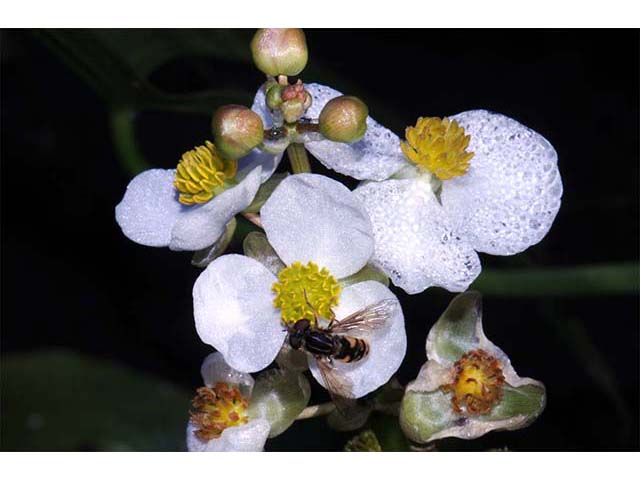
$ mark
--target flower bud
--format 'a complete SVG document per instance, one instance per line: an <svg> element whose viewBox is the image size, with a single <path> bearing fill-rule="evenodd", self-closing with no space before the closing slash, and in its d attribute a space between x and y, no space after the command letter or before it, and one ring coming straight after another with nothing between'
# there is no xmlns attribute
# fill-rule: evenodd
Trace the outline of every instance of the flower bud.
<svg viewBox="0 0 640 480"><path fill-rule="evenodd" d="M304 105L304 101L296 98L295 99L289 100L285 102L280 106L280 110L283 116L285 122L290 123L294 123L300 119L304 114L306 110Z"/></svg>
<svg viewBox="0 0 640 480"><path fill-rule="evenodd" d="M278 109L282 104L283 100L282 95L284 87L278 84L272 84L266 91L266 103L269 109L274 110Z"/></svg>
<svg viewBox="0 0 640 480"><path fill-rule="evenodd" d="M232 159L236 159L247 155L250 151L261 143L263 138L264 130L263 124L260 116L245 106L237 105L225 105L217 110L214 114L212 121L212 128L215 144L218 149L224 156Z"/></svg>
<svg viewBox="0 0 640 480"><path fill-rule="evenodd" d="M308 54L305 36L302 30L298 29L258 29L251 42L251 50L254 62L257 68L266 74L272 76L283 75L294 76L299 74L305 67L308 59Z"/></svg>
<svg viewBox="0 0 640 480"><path fill-rule="evenodd" d="M365 103L356 97L350 96L339 96L329 101L322 110L319 117L319 125L320 131L327 139L338 142L347 143L351 143L357 141L363 137L366 131L366 121L368 114L368 109Z"/></svg>

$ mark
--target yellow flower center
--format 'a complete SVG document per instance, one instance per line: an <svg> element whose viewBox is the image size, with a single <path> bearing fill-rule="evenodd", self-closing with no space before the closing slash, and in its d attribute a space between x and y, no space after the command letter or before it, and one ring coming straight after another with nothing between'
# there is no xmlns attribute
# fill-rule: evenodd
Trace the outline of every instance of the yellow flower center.
<svg viewBox="0 0 640 480"><path fill-rule="evenodd" d="M219 154L212 142L206 141L204 146L199 146L194 149L184 153L176 169L174 185L179 192L179 201L187 206L196 203L204 203L208 201L214 196L224 190L225 183L233 179L237 171L237 161L224 158Z"/></svg>
<svg viewBox="0 0 640 480"><path fill-rule="evenodd" d="M295 262L278 273L278 282L273 284L272 289L276 294L273 306L280 309L283 323L293 323L302 319L307 319L315 326L315 313L326 319L334 319L332 308L338 305L341 287L338 281L330 274L326 268L319 269L318 265L310 261L306 266L299 262Z"/></svg>
<svg viewBox="0 0 640 480"><path fill-rule="evenodd" d="M248 407L248 400L242 395L237 387L219 381L213 388L202 387L197 390L197 394L191 402L194 410L190 411L190 422L199 427L195 432L196 436L203 441L208 441L219 437L226 428L242 425L248 422L246 411Z"/></svg>
<svg viewBox="0 0 640 480"><path fill-rule="evenodd" d="M469 144L470 136L465 134L464 128L455 121L451 121L447 118L430 117L426 118L420 117L415 126L406 128L405 134L406 142L401 142L401 147L407 158L420 167L427 170L441 180L448 180L465 174L469 167L469 162L474 154L466 150Z"/></svg>
<svg viewBox="0 0 640 480"><path fill-rule="evenodd" d="M452 383L441 387L443 391L453 393L451 401L453 409L456 413L465 413L472 416L490 413L492 409L502 398L502 393L504 378L500 364L498 360L483 350L479 349L466 353L454 365L456 376Z"/></svg>

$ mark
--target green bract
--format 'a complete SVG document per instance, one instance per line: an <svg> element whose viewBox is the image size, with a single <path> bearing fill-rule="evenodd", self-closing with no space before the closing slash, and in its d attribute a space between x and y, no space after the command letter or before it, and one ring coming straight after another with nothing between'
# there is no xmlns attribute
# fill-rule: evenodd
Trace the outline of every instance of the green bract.
<svg viewBox="0 0 640 480"><path fill-rule="evenodd" d="M546 397L544 385L536 380L518 377L508 358L500 349L487 339L482 328L481 295L477 292L466 292L456 297L430 331L426 343L427 361L423 366L416 379L407 385L400 412L400 424L405 434L412 440L419 443L426 443L443 437L455 437L467 439L477 438L492 430L513 430L525 427L537 418L545 407ZM462 357L480 351L496 361L501 371L501 394L485 414L462 408L457 411L453 402L454 392L441 387L455 385Z"/></svg>

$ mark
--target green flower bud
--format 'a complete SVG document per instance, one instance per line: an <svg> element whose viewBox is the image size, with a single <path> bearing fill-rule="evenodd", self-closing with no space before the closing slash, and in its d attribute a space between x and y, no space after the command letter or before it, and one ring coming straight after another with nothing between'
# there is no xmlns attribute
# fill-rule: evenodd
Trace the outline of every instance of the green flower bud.
<svg viewBox="0 0 640 480"><path fill-rule="evenodd" d="M304 102L299 99L295 98L296 99L289 100L285 102L280 106L280 110L283 116L284 121L288 123L294 123L300 119L304 114L306 110L304 104Z"/></svg>
<svg viewBox="0 0 640 480"><path fill-rule="evenodd" d="M319 125L320 131L327 139L338 142L347 143L351 143L357 141L363 137L366 131L366 121L368 114L368 109L365 103L356 97L350 96L339 96L329 101L322 110L319 117Z"/></svg>
<svg viewBox="0 0 640 480"><path fill-rule="evenodd" d="M278 84L272 84L266 91L266 103L269 109L274 110L278 109L281 105L283 101L282 98L282 92L284 87Z"/></svg>
<svg viewBox="0 0 640 480"><path fill-rule="evenodd" d="M257 68L266 74L272 76L282 75L293 76L297 75L305 68L308 58L308 54L305 36L302 30L298 29L259 29L255 34L251 42L251 49L253 60Z"/></svg>
<svg viewBox="0 0 640 480"><path fill-rule="evenodd" d="M263 141L264 129L262 121L259 115L247 107L239 105L225 105L217 110L214 114L212 121L212 128L214 139L214 143L223 156L233 159L237 159L246 155Z"/></svg>

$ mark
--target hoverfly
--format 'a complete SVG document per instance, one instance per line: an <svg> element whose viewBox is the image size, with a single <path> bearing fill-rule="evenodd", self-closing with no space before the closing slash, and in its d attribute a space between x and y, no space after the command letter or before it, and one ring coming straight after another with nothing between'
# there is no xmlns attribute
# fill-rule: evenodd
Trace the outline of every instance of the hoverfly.
<svg viewBox="0 0 640 480"><path fill-rule="evenodd" d="M316 318L316 326L312 328L310 320L304 319L299 320L292 326L288 327L288 343L292 348L297 350L301 349L314 357L327 389L334 400L339 400L336 405L340 411L340 404L345 405L344 400L352 397L350 381L335 369L334 362L339 361L345 363L359 362L366 357L370 349L369 343L356 335L361 334L366 334L383 327L391 317L397 305L397 299L385 299L366 307L340 320L334 319L330 321L327 327L320 327L318 322L320 318L311 304L309 304Z"/></svg>

